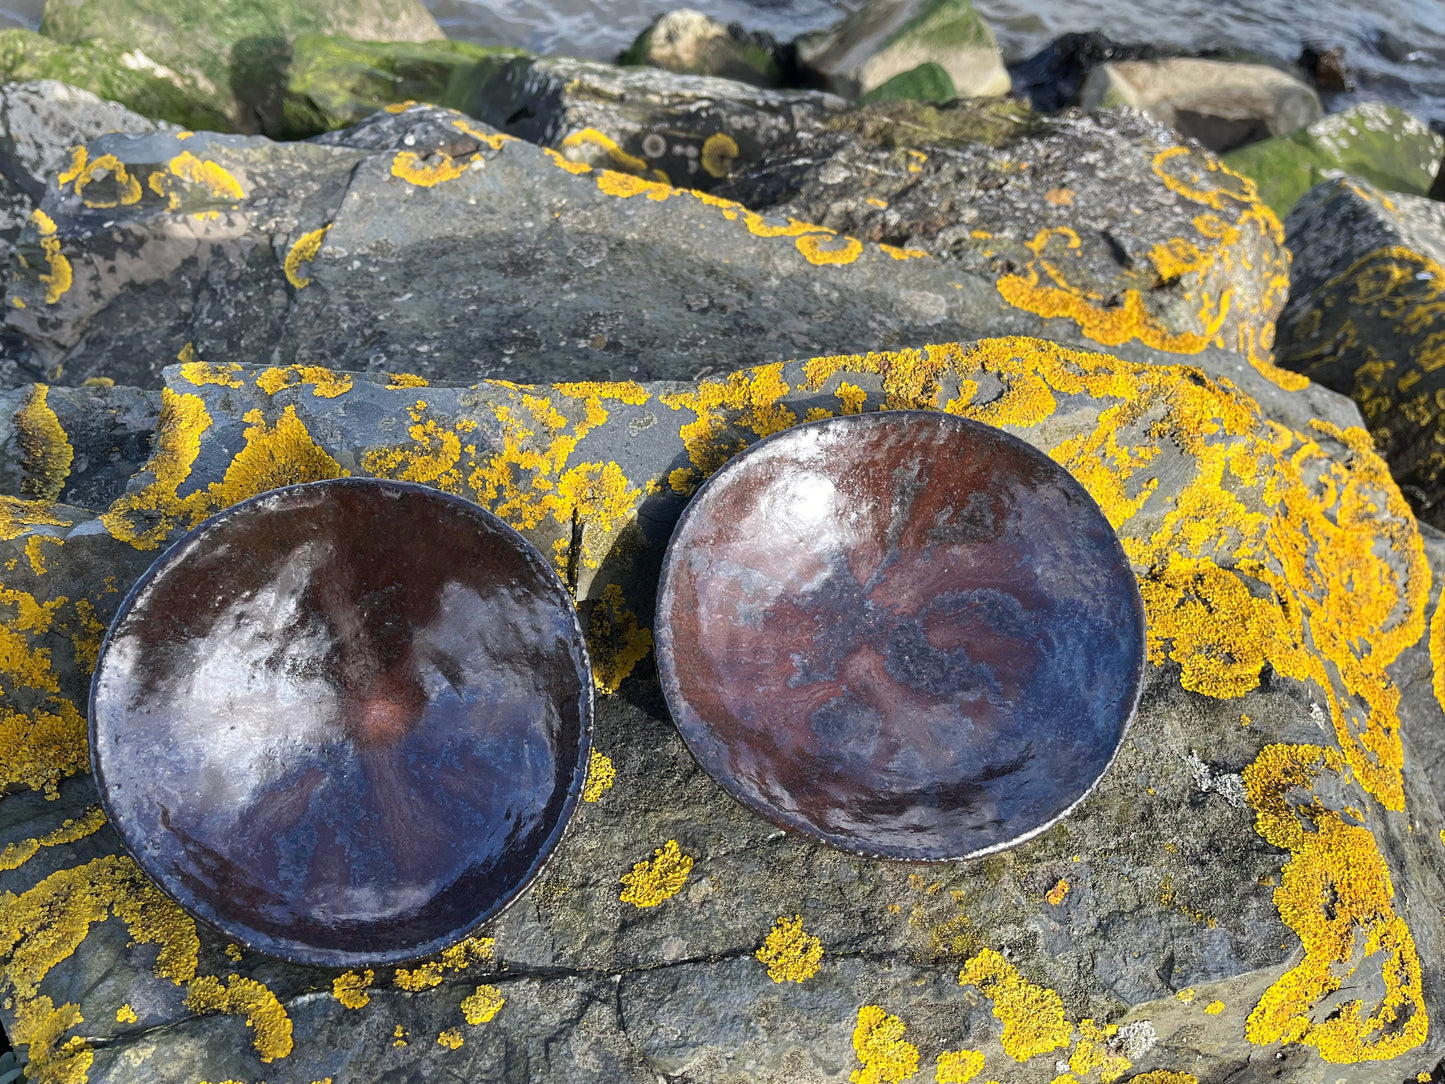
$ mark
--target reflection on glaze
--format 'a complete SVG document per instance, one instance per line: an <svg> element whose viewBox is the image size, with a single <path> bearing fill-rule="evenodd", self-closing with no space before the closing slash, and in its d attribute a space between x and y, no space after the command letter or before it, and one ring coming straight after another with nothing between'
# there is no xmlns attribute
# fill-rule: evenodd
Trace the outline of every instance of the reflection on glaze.
<svg viewBox="0 0 1445 1084"><path fill-rule="evenodd" d="M668 701L683 737L704 768L743 801L788 827L864 853L920 860L962 857L1020 841L1065 813L1095 783L1116 750L1137 698L1144 659L1143 609L1128 563L1104 516L1078 483L1043 454L997 430L942 414L906 411L837 418L794 428L760 443L725 466L693 500L678 527L664 568L658 618L659 665Z"/></svg>
<svg viewBox="0 0 1445 1084"><path fill-rule="evenodd" d="M277 491L227 510L175 545L139 584L116 620L96 673L91 718L95 765L109 812L142 865L187 907L260 950L311 963L377 962L425 954L460 936L515 896L554 845L586 774L591 703L585 651L570 599L540 556L488 513L460 499L402 483L338 480Z"/></svg>

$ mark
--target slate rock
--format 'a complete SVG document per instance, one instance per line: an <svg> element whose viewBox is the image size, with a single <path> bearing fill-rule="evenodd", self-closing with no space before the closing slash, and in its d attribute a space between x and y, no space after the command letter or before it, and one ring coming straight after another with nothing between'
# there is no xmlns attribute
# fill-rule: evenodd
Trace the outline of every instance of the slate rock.
<svg viewBox="0 0 1445 1084"><path fill-rule="evenodd" d="M1008 301L1044 316L1068 315L1090 340L1113 348L1136 338L1158 350L1196 354L1219 342L1281 378L1269 364L1269 339L1289 282L1280 222L1259 202L1253 183L1230 172L1211 156L1188 148L1166 127L1134 111L1040 117L1015 113L1012 123L994 107L973 102L927 112L914 108L926 131L975 116L986 140L941 146L931 135L916 146L866 113L830 116L822 133L807 130L716 191L750 207L824 225L852 237L940 257L949 267L991 277Z"/></svg>
<svg viewBox="0 0 1445 1084"><path fill-rule="evenodd" d="M204 85L195 77L164 66L138 47L128 48L99 38L73 44L62 43L25 29L0 30L0 82L53 80L87 91L106 101L115 102L144 117L166 121L189 129L234 130L235 120L209 78Z"/></svg>
<svg viewBox="0 0 1445 1084"><path fill-rule="evenodd" d="M825 89L855 99L894 77L926 63L937 63L947 72L959 97L984 97L1008 94L1011 83L992 32L968 0L868 0L830 29L800 36L794 43L800 69Z"/></svg>
<svg viewBox="0 0 1445 1084"><path fill-rule="evenodd" d="M1262 198L1280 217L1286 216L1306 191L1322 181L1345 175L1359 177L1386 191L1426 195L1445 149L1445 140L1422 122L1395 106L1371 102L1328 116L1304 128L1232 151L1221 158L1229 167L1255 180Z"/></svg>
<svg viewBox="0 0 1445 1084"><path fill-rule="evenodd" d="M1442 1061L1445 959L1440 808L1400 720L1438 719L1443 615L1425 541L1364 431L1351 423L1292 424L1291 392L1266 388L1258 401L1190 366L1131 362L1032 340L992 340L756 367L698 383L426 386L415 378L194 362L168 369L154 456L107 510L4 498L0 546L10 564L0 602L5 796L0 806L0 1022L30 1060L32 1081L405 1080L776 1082L960 1078L1223 1084L1224 1080L1367 1084L1426 1075ZM410 967L349 972L292 967L246 951L187 918L138 874L97 812L79 712L100 635L125 590L166 543L211 512L261 490L343 472L413 479L476 499L516 525L564 570L571 565L601 689L592 794L538 882L464 947ZM741 448L806 416L904 406L948 410L1003 427L1046 450L1089 488L1121 535L1148 609L1150 663L1140 712L1113 766L1084 805L1045 835L980 862L913 866L854 857L784 833L729 799L691 760L670 724L648 660L651 587L671 527L695 484Z"/></svg>
<svg viewBox="0 0 1445 1084"><path fill-rule="evenodd" d="M235 130L258 131L257 118L235 92L255 83L257 71L270 72L279 57L289 56L293 38L302 33L338 34L366 41L429 41L443 38L442 32L419 0L308 0L216 0L203 4L176 5L165 0L47 0L40 30L45 37L64 44L82 44L99 38L122 53L137 49L162 76L194 90L199 100L226 114Z"/></svg>
<svg viewBox="0 0 1445 1084"><path fill-rule="evenodd" d="M1389 195L1361 182L1344 179L1320 183L1301 199L1285 222L1293 257L1293 287L1278 327L1279 363L1355 399L1377 445L1421 520L1445 528L1445 205L1419 196Z"/></svg>
<svg viewBox="0 0 1445 1084"><path fill-rule="evenodd" d="M1087 110L1123 105L1140 108L1216 152L1224 152L1273 136L1279 136L1317 121L1323 112L1316 92L1297 79L1268 65L1193 58L1181 58L1152 61L1111 61L1093 69L1079 92L1078 105Z"/></svg>
<svg viewBox="0 0 1445 1084"><path fill-rule="evenodd" d="M725 24L697 10L682 8L667 12L657 17L617 59L622 65L647 65L681 74L708 75L731 79L763 87L782 87L791 85L795 74L790 50L781 49L771 35L747 32L739 23Z"/></svg>

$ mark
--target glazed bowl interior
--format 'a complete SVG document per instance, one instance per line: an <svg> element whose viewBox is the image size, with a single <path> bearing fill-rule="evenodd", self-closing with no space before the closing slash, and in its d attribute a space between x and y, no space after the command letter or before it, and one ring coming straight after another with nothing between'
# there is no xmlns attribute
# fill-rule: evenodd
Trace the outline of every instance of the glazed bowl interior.
<svg viewBox="0 0 1445 1084"><path fill-rule="evenodd" d="M730 461L697 492L677 526L664 563L658 602L658 663L667 702L684 741L703 767L735 797L785 827L861 854L922 861L972 857L1021 842L1059 820L1091 790L1115 754L1138 702L1145 656L1143 605L1125 554L1102 512L1074 478L1037 449L999 430L938 412L902 411L840 417L794 427L755 445Z"/></svg>
<svg viewBox="0 0 1445 1084"><path fill-rule="evenodd" d="M520 893L558 842L584 780L590 744L592 686L586 651L571 599L542 556L509 527L472 503L415 485L342 478L274 491L225 510L176 543L135 586L112 624L94 675L90 718L93 765L108 815L139 864L176 900L232 938L265 953L305 963L346 966L416 958L458 940Z"/></svg>

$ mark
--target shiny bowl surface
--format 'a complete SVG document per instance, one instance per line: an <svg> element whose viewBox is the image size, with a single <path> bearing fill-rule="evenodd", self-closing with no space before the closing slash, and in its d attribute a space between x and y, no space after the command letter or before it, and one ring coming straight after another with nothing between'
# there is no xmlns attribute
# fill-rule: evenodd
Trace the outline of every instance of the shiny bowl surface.
<svg viewBox="0 0 1445 1084"><path fill-rule="evenodd" d="M1059 820L1091 790L1115 755L1138 702L1145 659L1145 618L1140 594L1121 545L1098 506L1074 478L1040 451L999 430L940 412L899 411L846 416L800 425L765 439L729 461L695 494L672 536L659 587L656 652L663 689L680 734L700 764L735 797L784 827L860 854L925 862L973 857L1022 842Z"/></svg>
<svg viewBox="0 0 1445 1084"><path fill-rule="evenodd" d="M560 838L584 782L591 741L592 685L585 645L571 599L543 557L507 525L472 503L418 485L363 479L338 479L271 491L219 513L180 540L153 565L123 603L103 646L92 686L90 720L93 766L107 814L140 866L183 906L245 946L300 963L346 967L414 959L456 942L511 901L536 874Z"/></svg>

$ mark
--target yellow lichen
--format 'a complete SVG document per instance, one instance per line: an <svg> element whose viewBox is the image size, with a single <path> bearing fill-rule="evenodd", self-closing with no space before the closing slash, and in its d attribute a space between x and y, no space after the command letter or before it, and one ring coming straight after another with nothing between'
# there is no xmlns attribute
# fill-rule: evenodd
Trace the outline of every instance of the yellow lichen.
<svg viewBox="0 0 1445 1084"><path fill-rule="evenodd" d="M986 948L967 961L959 976L959 984L976 986L992 1003L994 1015L1003 1022L1001 1043L1006 1054L1020 1062L1047 1051L1068 1045L1074 1028L1066 1021L1061 997L1052 990L1029 982L997 951Z"/></svg>
<svg viewBox="0 0 1445 1084"><path fill-rule="evenodd" d="M442 1031L438 1037L438 1044L443 1046L451 1050L459 1049L464 1043L464 1039L460 1032L455 1028L450 1028Z"/></svg>
<svg viewBox="0 0 1445 1084"><path fill-rule="evenodd" d="M103 811L98 804L86 810L80 817L65 820L58 828L37 838L7 844L0 852L0 872L17 869L43 848L71 843L92 834L105 825L106 819Z"/></svg>
<svg viewBox="0 0 1445 1084"><path fill-rule="evenodd" d="M461 1003L461 1008L467 1023L475 1026L490 1022L505 1004L505 999L497 987L485 983L477 986L473 994L467 996Z"/></svg>
<svg viewBox="0 0 1445 1084"><path fill-rule="evenodd" d="M615 781L616 771L610 758L600 753L594 748L591 752L584 786L581 797L584 802L597 802L605 791L611 788Z"/></svg>
<svg viewBox="0 0 1445 1084"><path fill-rule="evenodd" d="M863 244L860 240L850 237L837 238L833 233L813 233L797 238L795 243L798 250L810 264L819 266L838 265L846 265L855 262L863 253Z"/></svg>
<svg viewBox="0 0 1445 1084"><path fill-rule="evenodd" d="M1176 992L1175 999L1184 1004L1188 1004L1192 1002L1195 996L1195 990L1191 987L1186 987Z"/></svg>
<svg viewBox="0 0 1445 1084"><path fill-rule="evenodd" d="M406 1030L399 1024L395 1026L393 1033L394 1038L392 1044L393 1048L400 1048L408 1046Z"/></svg>
<svg viewBox="0 0 1445 1084"><path fill-rule="evenodd" d="M652 631L641 625L635 613L626 607L621 587L613 582L603 588L602 596L594 605L588 625L588 647L596 686L602 693L613 694L653 648Z"/></svg>
<svg viewBox="0 0 1445 1084"><path fill-rule="evenodd" d="M128 1004L124 1004L116 1011L116 1019L118 1023L137 1023L138 1017L132 1006Z"/></svg>
<svg viewBox="0 0 1445 1084"><path fill-rule="evenodd" d="M230 201L244 200L246 194L239 181L226 169L215 162L202 160L187 151L173 158L167 165L171 175L202 187L213 197Z"/></svg>
<svg viewBox="0 0 1445 1084"><path fill-rule="evenodd" d="M1101 1084L1112 1084L1131 1068L1133 1064L1126 1058L1109 1050L1108 1041L1118 1034L1117 1025L1098 1025L1092 1018L1085 1018L1078 1024L1079 1038L1069 1057L1069 1069L1081 1078L1095 1072L1099 1073Z"/></svg>
<svg viewBox="0 0 1445 1084"><path fill-rule="evenodd" d="M631 903L640 908L655 907L681 890L693 866L693 858L682 853L676 840L670 838L662 847L655 850L653 860L639 862L620 879L624 889L619 898L623 903Z"/></svg>
<svg viewBox="0 0 1445 1084"><path fill-rule="evenodd" d="M1247 797L1256 814L1256 830L1269 844L1292 851L1273 896L1283 921L1300 937L1305 958L1270 986L1248 1017L1245 1034L1252 1043L1301 1042L1314 1047L1327 1062L1346 1063L1393 1058L1423 1043L1429 1024L1421 983L1421 964L1410 930L1391 904L1395 890L1373 834L1311 794L1308 801L1291 802L1291 793L1306 792L1321 772L1341 772L1347 759L1330 747L1275 744L1265 747L1243 773ZM1358 998L1333 1005L1317 1020L1315 1010L1340 988L1345 974L1354 974L1370 960L1382 993L1369 1011ZM1356 980L1356 986L1369 990L1375 984Z"/></svg>
<svg viewBox="0 0 1445 1084"><path fill-rule="evenodd" d="M1225 1007L1224 1002L1215 1000L1205 1007L1204 1012L1208 1015L1218 1015L1222 1013Z"/></svg>
<svg viewBox="0 0 1445 1084"><path fill-rule="evenodd" d="M985 1054L981 1051L964 1049L956 1051L946 1051L938 1055L935 1076L936 1084L969 1084L982 1070L985 1059Z"/></svg>
<svg viewBox="0 0 1445 1084"><path fill-rule="evenodd" d="M73 280L71 263L61 252L56 223L43 211L37 207L30 215L29 222L37 228L41 246L49 271L39 276L39 281L46 286L45 300L47 304L55 304L70 289Z"/></svg>
<svg viewBox="0 0 1445 1084"><path fill-rule="evenodd" d="M707 173L716 178L721 178L727 175L740 152L738 144L732 137L720 132L709 136L702 146L700 157L701 165Z"/></svg>
<svg viewBox="0 0 1445 1084"><path fill-rule="evenodd" d="M243 957L243 952L239 945L233 942L228 942L223 951L225 956L234 962L239 962Z"/></svg>
<svg viewBox="0 0 1445 1084"><path fill-rule="evenodd" d="M602 151L613 168L629 175L644 176L650 171L656 182L666 186L669 177L663 171L651 168L647 159L629 154L607 135L594 128L588 127L567 135L560 143L563 154L570 150L577 150L594 146ZM599 177L599 187L603 183Z"/></svg>
<svg viewBox="0 0 1445 1084"><path fill-rule="evenodd" d="M22 496L43 500L58 500L70 472L74 457L73 448L53 409L48 404L48 386L36 383L31 388L13 418L15 436L23 455L22 464L23 474L20 488Z"/></svg>
<svg viewBox="0 0 1445 1084"><path fill-rule="evenodd" d="M472 937L446 949L438 956L413 969L397 968L394 974L395 986L410 992L418 992L439 985L447 972L458 973L476 964L493 958L495 942L493 938Z"/></svg>
<svg viewBox="0 0 1445 1084"><path fill-rule="evenodd" d="M660 402L674 410L691 410L697 420L682 425L680 434L691 461L705 479L749 443L739 437L725 439L726 431L746 428L760 438L796 424L797 415L780 402L790 389L782 377L782 364L777 364L733 373L724 382L702 381L695 391L661 395Z"/></svg>
<svg viewBox="0 0 1445 1084"><path fill-rule="evenodd" d="M224 982L215 976L201 976L190 982L185 1004L192 1011L204 1013L213 1012L244 1016L246 1025L253 1030L252 1044L261 1060L266 1063L289 1056L293 1048L292 1023L285 1009L266 985L248 977L232 974Z"/></svg>
<svg viewBox="0 0 1445 1084"><path fill-rule="evenodd" d="M459 159L442 151L437 151L428 156L431 160L424 162L421 156L411 151L399 151L393 158L391 170L392 175L415 186L429 188L461 176L470 164L471 158Z"/></svg>
<svg viewBox="0 0 1445 1084"><path fill-rule="evenodd" d="M298 290L310 284L311 278L301 276L301 265L311 263L318 254L326 234L330 228L329 224L301 235L291 246L283 262L283 271L289 283Z"/></svg>
<svg viewBox="0 0 1445 1084"><path fill-rule="evenodd" d="M1193 1075L1186 1072L1170 1070L1153 1070L1131 1078L1128 1084L1198 1084L1197 1078Z"/></svg>
<svg viewBox="0 0 1445 1084"><path fill-rule="evenodd" d="M265 370L256 378L257 387L273 396L286 389L308 385L312 386L314 396L320 398L335 398L351 390L354 383L350 374L337 372L318 366L293 365L284 367L272 367Z"/></svg>
<svg viewBox="0 0 1445 1084"><path fill-rule="evenodd" d="M124 164L114 155L106 154L87 162L88 152L84 146L73 148L70 166L58 176L58 183L62 186L73 183L73 192L89 209L105 209L123 205L133 205L141 200L142 190L139 179L131 175ZM113 198L85 194L85 188L102 180L112 180L114 189Z"/></svg>
<svg viewBox="0 0 1445 1084"><path fill-rule="evenodd" d="M863 411L867 398L867 392L863 389L846 381L840 381L834 391L834 395L841 402L841 414L857 414Z"/></svg>
<svg viewBox="0 0 1445 1084"><path fill-rule="evenodd" d="M235 374L240 373L243 367L236 363L214 364L196 358L193 343L187 342L178 354L182 377L195 386L214 385L235 389L243 387L244 381Z"/></svg>
<svg viewBox="0 0 1445 1084"><path fill-rule="evenodd" d="M801 915L791 917L780 916L761 947L755 952L755 956L768 967L768 976L776 983L788 981L801 983L817 973L824 950L820 939L803 931Z"/></svg>
<svg viewBox="0 0 1445 1084"><path fill-rule="evenodd" d="M896 1084L915 1075L918 1069L919 1055L917 1047L902 1038L906 1028L899 1017L889 1014L878 1005L865 1005L860 1008L852 1039L854 1050L863 1067L850 1073L850 1084Z"/></svg>
<svg viewBox="0 0 1445 1084"><path fill-rule="evenodd" d="M388 382L386 386L387 390L397 390L416 387L426 387L429 383L427 379L419 375L407 373L389 374Z"/></svg>
<svg viewBox="0 0 1445 1084"><path fill-rule="evenodd" d="M1065 878L1060 878L1054 886L1046 893L1045 898L1048 903L1055 906L1059 905L1064 899L1070 887L1069 883Z"/></svg>
<svg viewBox="0 0 1445 1084"><path fill-rule="evenodd" d="M333 979L332 989L333 997L346 1008L355 1010L365 1007L370 1001L370 996L367 991L374 979L374 972L370 968L360 972L351 969Z"/></svg>

